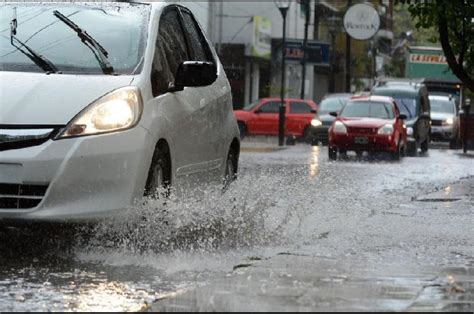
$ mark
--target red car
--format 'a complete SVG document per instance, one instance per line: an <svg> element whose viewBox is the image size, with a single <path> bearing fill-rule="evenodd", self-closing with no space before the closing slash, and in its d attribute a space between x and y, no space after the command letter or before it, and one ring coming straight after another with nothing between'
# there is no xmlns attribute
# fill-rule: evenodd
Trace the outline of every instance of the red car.
<svg viewBox="0 0 474 314"><path fill-rule="evenodd" d="M406 116L400 113L393 98L381 96L364 96L351 98L339 114L335 113L330 114L337 117L336 118L329 130L329 141L328 150L330 159L335 160L338 152L344 155L348 151L355 151L359 157L364 151L387 152L391 153L392 157L397 160L404 155L407 145L407 139L406 128L404 122Z"/></svg>
<svg viewBox="0 0 474 314"><path fill-rule="evenodd" d="M263 98L257 102L246 107L241 110L234 111L235 116L242 136L247 135L278 135L279 125L279 109L281 102L281 98ZM303 137L307 135L312 120L317 112L318 107L315 102L311 100L295 99L286 98L285 101L285 136L292 134L299 137Z"/></svg>

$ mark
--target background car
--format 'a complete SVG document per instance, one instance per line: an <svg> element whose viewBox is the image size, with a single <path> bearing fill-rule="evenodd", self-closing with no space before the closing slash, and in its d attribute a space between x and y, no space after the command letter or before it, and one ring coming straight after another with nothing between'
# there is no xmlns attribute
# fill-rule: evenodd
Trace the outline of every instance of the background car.
<svg viewBox="0 0 474 314"><path fill-rule="evenodd" d="M446 96L435 96L431 95L429 96L431 107L431 120L432 124L431 129L431 140L436 141L448 141L451 149L459 148L461 142L460 129L460 121L454 98Z"/></svg>
<svg viewBox="0 0 474 314"><path fill-rule="evenodd" d="M329 94L324 97L319 104L317 114L311 122L311 125L309 131L309 140L313 145L317 145L320 141L323 145L327 145L328 139L328 129L336 118L330 115L331 112L340 112L343 107L347 102L352 95L353 94L347 93L339 93L337 94Z"/></svg>
<svg viewBox="0 0 474 314"><path fill-rule="evenodd" d="M340 114L334 112L331 114L337 117L329 131L328 155L331 160L337 159L337 152L344 155L349 151L355 151L359 157L364 151L377 152L387 152L391 153L392 157L397 160L404 155L407 143L406 130L404 126L404 120L406 116L400 113L393 99L389 97L373 96L352 99L345 105Z"/></svg>
<svg viewBox="0 0 474 314"><path fill-rule="evenodd" d="M407 154L414 157L420 148L422 153L426 153L429 148L431 128L430 103L428 96L428 91L425 85L419 83L403 82L396 82L392 81L388 83L375 86L372 90L372 95L388 96L394 98L399 111L407 117L406 123L408 140Z"/></svg>
<svg viewBox="0 0 474 314"><path fill-rule="evenodd" d="M281 102L281 98L263 98L257 102L234 112L239 128L241 136L250 135L278 135L279 127L279 110ZM315 102L311 100L295 99L286 98L285 101L285 136L292 135L302 138L307 138L309 133L309 128L314 117L317 112L318 108Z"/></svg>

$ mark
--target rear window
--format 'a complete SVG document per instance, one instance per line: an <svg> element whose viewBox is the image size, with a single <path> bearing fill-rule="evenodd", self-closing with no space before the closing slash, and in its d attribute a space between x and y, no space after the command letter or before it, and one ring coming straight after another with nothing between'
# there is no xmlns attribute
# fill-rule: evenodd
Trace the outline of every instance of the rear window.
<svg viewBox="0 0 474 314"><path fill-rule="evenodd" d="M389 119L393 119L394 115L391 104L382 102L364 101L353 101L347 103L341 113L341 117L350 118L360 118L365 117L370 118Z"/></svg>
<svg viewBox="0 0 474 314"><path fill-rule="evenodd" d="M54 5L37 3L18 4L0 4L0 70L5 71L34 72L46 71L36 64L28 54L32 55L20 41L33 51L47 59L60 71L64 73L91 74L102 74L101 65L94 49L88 46L89 42L82 42L76 32L53 14L56 10L81 28L97 41L108 53L108 61L117 74L130 74L139 72L146 41L146 33L150 9L149 5L142 4L110 3L99 4L93 3L77 5L55 3ZM10 24L15 15L17 20L17 28L16 39L12 44L10 36Z"/></svg>
<svg viewBox="0 0 474 314"><path fill-rule="evenodd" d="M290 105L290 113L299 114L303 114L312 113L313 108L308 104L303 102L291 102Z"/></svg>

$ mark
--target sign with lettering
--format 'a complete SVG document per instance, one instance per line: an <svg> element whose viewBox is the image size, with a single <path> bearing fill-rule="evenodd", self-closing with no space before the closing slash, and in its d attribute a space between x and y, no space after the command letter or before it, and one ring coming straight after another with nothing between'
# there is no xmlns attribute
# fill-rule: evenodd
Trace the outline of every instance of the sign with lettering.
<svg viewBox="0 0 474 314"><path fill-rule="evenodd" d="M380 27L380 17L378 13L373 6L365 3L357 4L350 7L345 14L343 24L346 31L351 38L358 40L367 40L372 38L378 31Z"/></svg>
<svg viewBox="0 0 474 314"><path fill-rule="evenodd" d="M307 64L312 64L329 65L329 55L330 45L327 43L309 40L307 43L306 60ZM285 60L290 61L298 62L302 62L304 54L304 50L303 41L301 40L287 39L285 47Z"/></svg>
<svg viewBox="0 0 474 314"><path fill-rule="evenodd" d="M446 58L444 55L422 54L410 54L410 62L415 63L423 63L442 64L447 64Z"/></svg>

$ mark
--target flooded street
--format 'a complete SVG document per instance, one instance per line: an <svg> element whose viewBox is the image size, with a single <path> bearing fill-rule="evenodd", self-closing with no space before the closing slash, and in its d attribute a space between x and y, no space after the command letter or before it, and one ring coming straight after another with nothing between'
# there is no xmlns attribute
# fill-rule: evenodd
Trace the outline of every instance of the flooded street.
<svg viewBox="0 0 474 314"><path fill-rule="evenodd" d="M406 310L414 304L409 294L416 292L415 286L452 267L454 277L460 269L472 269L474 260L472 217L474 212L472 194L449 200L421 198L435 192L448 194L460 180L474 176L474 158L462 156L461 152L444 149L431 149L428 155L404 159L400 162L351 156L347 160L329 161L326 147L297 144L282 150L247 143L241 153L239 179L223 194L221 187L199 188L179 197L173 195L165 201L146 201L123 215L91 227L40 227L16 226L2 230L0 244L0 311L133 311L149 309L154 302L196 291L198 301L222 287L222 280L257 262L269 260L266 270L280 271L283 264L292 264L298 276L292 279L292 287L308 292L317 290L322 299L320 303L313 299L294 307L290 301L281 310L311 310L324 309L323 302L355 295L350 283L343 289L325 288L328 281L353 282L351 278L369 277L389 287L405 286L405 290L387 290L385 296L407 293L406 302L377 302L378 291L366 291L364 296L376 300L352 309ZM201 309L248 310L274 310L263 301L244 306L236 299L223 307L203 305ZM318 272L320 284L305 285L304 280ZM443 286L449 273L433 281ZM323 259L316 262L304 261L305 257ZM265 276L262 271L253 270L253 276ZM407 274L405 278L395 277L401 272ZM284 290L283 294L291 295L293 290ZM199 308L187 305L192 311Z"/></svg>

